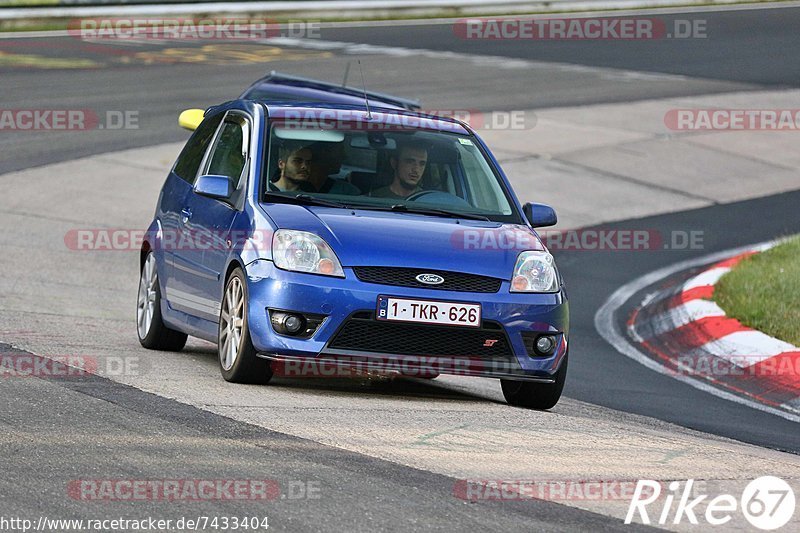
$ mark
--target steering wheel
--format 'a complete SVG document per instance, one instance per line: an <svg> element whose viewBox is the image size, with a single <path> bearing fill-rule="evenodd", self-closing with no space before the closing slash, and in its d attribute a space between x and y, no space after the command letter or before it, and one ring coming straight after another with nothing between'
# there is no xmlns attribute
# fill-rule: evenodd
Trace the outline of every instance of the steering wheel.
<svg viewBox="0 0 800 533"><path fill-rule="evenodd" d="M428 190L423 190L418 192L417 192L407 197L406 196L406 201L416 201L424 197L433 193L438 193L442 191Z"/></svg>
<svg viewBox="0 0 800 533"><path fill-rule="evenodd" d="M424 190L413 194L406 198L406 202L413 202L425 198L428 203L438 203L443 205L441 206L470 206L469 202L459 196L453 194L445 191L433 190Z"/></svg>

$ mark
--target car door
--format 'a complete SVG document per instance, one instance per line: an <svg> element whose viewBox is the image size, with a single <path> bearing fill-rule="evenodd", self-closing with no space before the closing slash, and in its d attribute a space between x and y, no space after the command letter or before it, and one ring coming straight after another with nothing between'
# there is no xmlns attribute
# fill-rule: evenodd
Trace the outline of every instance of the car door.
<svg viewBox="0 0 800 533"><path fill-rule="evenodd" d="M192 135L182 150L162 190L158 215L161 225L162 234L159 246L163 254L165 268L161 269L165 298L171 308L185 310L180 304L181 295L185 293L183 275L190 262L190 258L185 255L184 245L181 241L183 230L184 209L209 148L225 113L216 113L206 117Z"/></svg>
<svg viewBox="0 0 800 533"><path fill-rule="evenodd" d="M192 190L187 196L182 209L181 224L185 245L181 251L181 260L175 262L176 276L180 276L183 293L181 304L186 312L200 318L216 322L219 317L219 309L224 271L232 248L232 241L229 230L240 210L244 192L245 178L250 161L249 144L251 133L251 121L243 111L228 111L217 129L214 139L204 158L198 175L222 175L231 178L233 193L229 199L217 199L204 196Z"/></svg>

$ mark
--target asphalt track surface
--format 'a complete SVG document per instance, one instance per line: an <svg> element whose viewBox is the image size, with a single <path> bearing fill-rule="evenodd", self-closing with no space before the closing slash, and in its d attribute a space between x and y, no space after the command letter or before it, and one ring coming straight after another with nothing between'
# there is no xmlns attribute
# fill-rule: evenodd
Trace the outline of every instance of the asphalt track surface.
<svg viewBox="0 0 800 533"><path fill-rule="evenodd" d="M53 478L66 481L113 464L132 478L207 477L254 477L254 471L284 482L314 478L338 489L332 497L274 509L286 528L302 530L487 527L506 530L523 523L530 529L614 529L620 523L599 515L546 502L471 506L452 497L452 479L244 424L98 377L78 380L1 380L0 397L7 407L0 421L9 437L3 441L5 514L61 513L84 508L61 496L62 486L53 486ZM322 39L497 56L678 75L686 78L656 77L636 83L608 80L602 85L581 86L579 70L567 77L557 68L510 74L503 87L479 77L453 84L448 72L401 71L379 76L371 88L419 98L429 107L461 106L485 109L521 109L796 86L800 83L797 58L800 9L750 10L688 15L708 19L708 40L612 43L470 43L454 38L449 25L401 26L323 29ZM667 264L800 231L800 191L765 198L604 225L605 229L646 227L664 231L686 229L705 231L704 250L680 252L559 252L557 260L569 287L573 347L565 396L764 446L800 454L800 433L794 423L713 397L650 371L617 353L600 338L592 323L595 312L616 287ZM96 63L92 68L31 68L2 63L3 108L41 107L139 111L140 130L111 132L0 134L0 173L121 149L179 140L187 136L175 127L175 110L206 105L235 96L259 74L284 62L224 64L212 61L183 64L126 62L104 45L87 45L69 36L0 41L0 51L56 58L84 58ZM302 74L337 80L346 61L333 55L284 64ZM247 502L218 502L201 509L210 514L252 514ZM94 510L100 515L126 507L122 502ZM375 79L376 66L365 60L367 78ZM163 448L163 454L144 453L154 443ZM37 481L43 497L30 498ZM164 510L155 502L151 515ZM162 44L143 48L158 52ZM33 483L11 483L24 477ZM0 340L13 345L14 337Z"/></svg>
<svg viewBox="0 0 800 533"><path fill-rule="evenodd" d="M173 519L203 517L268 517L271 529L299 531L452 530L459 528L513 530L522 523L534 530L614 530L613 523L607 517L547 502L493 502L488 505L474 505L452 497L454 480L444 476L345 451L236 421L98 377L4 380L1 394L9 406L2 421L4 440L3 516L56 517L80 516L85 519L105 519L131 515L130 501L105 501L93 508L77 498L64 498L63 489L76 481L76 472L118 471L121 479L269 480L279 491L269 493L269 511L264 511L263 501L205 501L177 511L171 501L137 502L135 518L153 516ZM43 493L33 498L31 491L38 485ZM8 353L14 353L9 347L0 345Z"/></svg>

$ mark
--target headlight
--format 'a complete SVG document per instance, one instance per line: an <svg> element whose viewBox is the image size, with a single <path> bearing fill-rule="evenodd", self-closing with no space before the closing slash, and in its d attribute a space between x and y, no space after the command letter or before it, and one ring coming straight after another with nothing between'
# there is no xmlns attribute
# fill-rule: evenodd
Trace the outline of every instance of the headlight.
<svg viewBox="0 0 800 533"><path fill-rule="evenodd" d="M554 260L550 253L542 251L526 251L519 254L513 273L510 292L534 292L538 293L555 292L559 291L559 279Z"/></svg>
<svg viewBox="0 0 800 533"><path fill-rule="evenodd" d="M341 265L336 255L327 243L320 237L312 233L302 231L286 230L277 230L273 236L272 249L273 260L277 267L285 270L318 274L331 276L344 277Z"/></svg>

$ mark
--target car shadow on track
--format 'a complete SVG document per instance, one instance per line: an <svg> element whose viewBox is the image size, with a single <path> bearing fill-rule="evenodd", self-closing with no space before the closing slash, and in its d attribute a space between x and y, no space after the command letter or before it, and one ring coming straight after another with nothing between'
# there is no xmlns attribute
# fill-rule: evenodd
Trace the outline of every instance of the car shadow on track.
<svg viewBox="0 0 800 533"><path fill-rule="evenodd" d="M448 384L442 383L435 379L428 379L406 376L395 373L369 373L355 375L348 377L325 375L304 375L300 377L275 375L265 387L311 392L328 392L402 398L424 398L476 402L490 402L503 403L488 397L461 390L455 390ZM200 345L191 345L184 349L182 353L198 357L208 362L216 364L217 353L216 346L204 343Z"/></svg>
<svg viewBox="0 0 800 533"><path fill-rule="evenodd" d="M446 388L434 381L398 376L367 376L365 377L342 378L307 377L303 378L273 378L268 386L299 390L337 392L356 394L367 394L373 396L391 396L401 398L429 398L433 399L482 402L488 399L459 391Z"/></svg>

